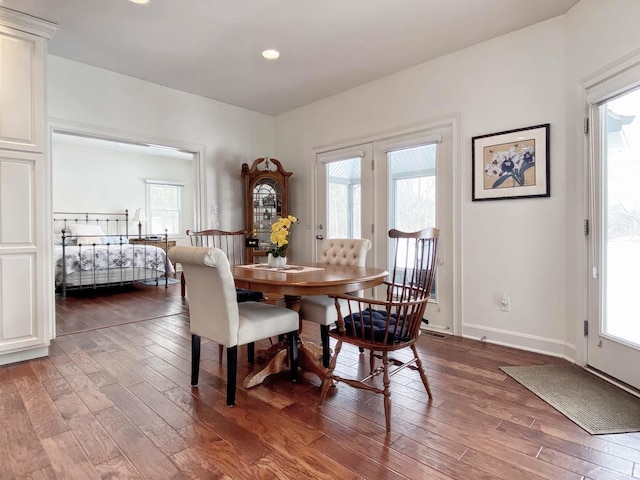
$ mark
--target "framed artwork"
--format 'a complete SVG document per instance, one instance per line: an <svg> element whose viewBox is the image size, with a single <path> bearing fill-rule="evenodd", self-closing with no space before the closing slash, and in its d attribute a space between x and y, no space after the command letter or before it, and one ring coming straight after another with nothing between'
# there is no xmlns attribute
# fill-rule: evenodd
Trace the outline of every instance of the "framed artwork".
<svg viewBox="0 0 640 480"><path fill-rule="evenodd" d="M472 138L472 201L512 199L550 196L550 176L549 141L550 123L535 126L478 136Z"/></svg>

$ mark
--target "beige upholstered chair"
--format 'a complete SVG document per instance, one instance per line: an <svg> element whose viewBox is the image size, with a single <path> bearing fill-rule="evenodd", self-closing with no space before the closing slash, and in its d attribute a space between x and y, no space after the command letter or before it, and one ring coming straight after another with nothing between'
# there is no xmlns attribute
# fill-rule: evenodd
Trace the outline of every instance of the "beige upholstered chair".
<svg viewBox="0 0 640 480"><path fill-rule="evenodd" d="M199 231L187 230L186 235L190 240L191 246L198 247L213 247L221 249L225 254L231 266L246 264L246 244L245 246L246 235L243 230L237 231L228 231L213 229ZM236 292L238 303L249 301L264 301L268 298L261 292L236 288ZM184 273L181 276L181 295L183 299L186 294L186 283ZM254 357L254 351L253 344L248 345L248 357L250 362L253 363ZM224 348L221 344L219 347L219 361L222 361Z"/></svg>
<svg viewBox="0 0 640 480"><path fill-rule="evenodd" d="M189 286L188 293L190 324L192 339L192 385L196 386L198 382L201 336L207 338L227 347L227 405L232 406L235 402L235 393L237 369L237 351L239 346L275 336L288 334L289 344L289 355L292 381L297 379L297 333L299 322L297 312L260 302L246 302L239 304L229 262L224 252L218 248L177 246L170 249L169 254L171 261L180 263Z"/></svg>
<svg viewBox="0 0 640 480"><path fill-rule="evenodd" d="M223 250L232 266L246 263L246 234L243 230L235 231L227 231L214 229L199 231L187 230L186 234L190 241L191 246L200 247L214 247ZM265 300L263 292L256 292L239 289L238 294L238 298L239 302ZM186 290L186 283L183 274L181 277L181 295L185 298Z"/></svg>
<svg viewBox="0 0 640 480"><path fill-rule="evenodd" d="M303 296L300 302L300 318L320 324L323 353L323 365L328 368L330 355L329 334L329 327L336 321L335 303L333 299L325 295ZM328 264L359 266L365 266L366 256L372 245L370 240L366 239L325 239L319 261Z"/></svg>
<svg viewBox="0 0 640 480"><path fill-rule="evenodd" d="M345 295L329 295L335 299L337 327L329 332L329 336L337 340L335 351L323 382L320 402L321 406L333 382L344 382L351 386L384 395L385 424L388 433L391 427L390 377L406 367L417 370L430 399L432 398L429 383L415 345L430 296L436 265L437 240L440 232L432 227L416 232L405 233L394 229L389 231L389 237L394 243L394 264L387 286L387 299L381 300ZM335 373L337 359L344 342L370 351L370 374L362 378L344 378ZM408 347L412 350L412 355L397 360L390 358L389 353ZM368 380L379 374L383 374L383 389ZM382 365L375 369L375 359L382 359ZM398 368L391 370L391 363Z"/></svg>

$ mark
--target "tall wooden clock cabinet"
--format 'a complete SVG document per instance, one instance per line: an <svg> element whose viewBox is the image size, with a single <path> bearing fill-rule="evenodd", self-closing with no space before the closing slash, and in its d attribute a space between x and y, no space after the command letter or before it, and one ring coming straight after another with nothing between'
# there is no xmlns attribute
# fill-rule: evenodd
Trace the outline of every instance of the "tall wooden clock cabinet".
<svg viewBox="0 0 640 480"><path fill-rule="evenodd" d="M285 217L290 214L289 207L289 179L293 173L284 170L280 162L273 158L265 157L256 159L250 167L247 163L243 163L241 175L244 181L245 195L245 227L247 234L257 245L247 247L247 261L251 263L261 262L261 257L266 257L270 244L271 225L280 217Z"/></svg>

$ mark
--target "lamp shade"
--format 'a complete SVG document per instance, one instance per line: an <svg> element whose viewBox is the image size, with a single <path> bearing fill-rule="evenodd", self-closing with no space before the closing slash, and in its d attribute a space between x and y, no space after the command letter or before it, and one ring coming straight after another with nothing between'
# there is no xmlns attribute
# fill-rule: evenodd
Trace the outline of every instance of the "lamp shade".
<svg viewBox="0 0 640 480"><path fill-rule="evenodd" d="M143 210L141 208L137 208L131 220L134 221L138 222L142 222L146 221L145 215Z"/></svg>

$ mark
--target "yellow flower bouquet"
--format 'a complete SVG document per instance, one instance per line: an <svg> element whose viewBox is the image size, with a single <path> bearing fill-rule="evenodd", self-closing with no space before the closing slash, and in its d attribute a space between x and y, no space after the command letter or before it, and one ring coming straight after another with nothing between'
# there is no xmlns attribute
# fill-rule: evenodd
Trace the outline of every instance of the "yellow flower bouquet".
<svg viewBox="0 0 640 480"><path fill-rule="evenodd" d="M279 218L271 227L271 231L270 240L272 244L272 248L268 252L274 257L286 257L287 249L289 243L288 238L292 224L298 223L298 219L294 215L289 215L285 218Z"/></svg>

